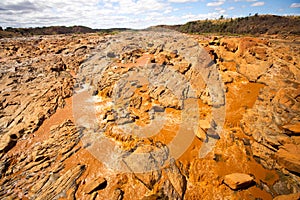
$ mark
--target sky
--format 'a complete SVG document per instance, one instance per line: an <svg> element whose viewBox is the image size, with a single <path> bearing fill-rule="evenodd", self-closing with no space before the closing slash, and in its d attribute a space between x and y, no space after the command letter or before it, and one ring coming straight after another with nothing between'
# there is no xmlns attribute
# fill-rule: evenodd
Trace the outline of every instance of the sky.
<svg viewBox="0 0 300 200"><path fill-rule="evenodd" d="M35 27L61 25L67 26L80 25L87 26L93 28L119 28L123 27L140 29L155 25L164 24L172 25L175 24L182 24L190 21L208 19L217 19L222 15L226 18L232 18L248 16L256 13L261 14L290 15L300 15L300 0L62 0L0 0L0 26L4 28L7 27Z"/></svg>

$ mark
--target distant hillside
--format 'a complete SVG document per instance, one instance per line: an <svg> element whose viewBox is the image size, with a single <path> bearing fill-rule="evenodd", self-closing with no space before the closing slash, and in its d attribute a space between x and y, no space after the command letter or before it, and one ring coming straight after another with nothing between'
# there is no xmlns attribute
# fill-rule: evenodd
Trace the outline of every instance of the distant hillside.
<svg viewBox="0 0 300 200"><path fill-rule="evenodd" d="M261 15L255 14L254 16L250 16L246 17L231 19L225 19L222 17L217 20L202 20L189 22L185 24L181 25L160 25L154 27L166 28L174 30L185 33L199 34L204 33L211 33L234 34L250 34L254 35L259 34L283 34L281 35L289 34L300 35L300 16L287 16L265 15ZM88 27L82 26L73 26L69 27L63 26L52 26L48 27L26 28L15 28L7 27L4 31L0 26L0 38L21 36L44 35L66 34L83 33L110 33L114 32L130 30L126 28L98 29L93 29Z"/></svg>
<svg viewBox="0 0 300 200"><path fill-rule="evenodd" d="M206 20L194 21L181 25L173 25L175 26L164 25L156 26L159 27L166 28L175 30L186 33L219 33L242 34L291 34L300 35L300 16L288 16L262 15L255 14L254 16L245 17L241 18L229 19L225 19L224 20L222 16L219 20Z"/></svg>
<svg viewBox="0 0 300 200"><path fill-rule="evenodd" d="M0 26L0 38L5 37L25 36L40 35L47 35L64 34L85 33L93 33L98 32L105 33L109 33L117 31L122 31L127 30L129 29L122 28L102 29L92 29L88 27L82 26L73 26L69 27L63 26L49 26L51 27L46 27L26 28L15 28L7 27L4 31Z"/></svg>

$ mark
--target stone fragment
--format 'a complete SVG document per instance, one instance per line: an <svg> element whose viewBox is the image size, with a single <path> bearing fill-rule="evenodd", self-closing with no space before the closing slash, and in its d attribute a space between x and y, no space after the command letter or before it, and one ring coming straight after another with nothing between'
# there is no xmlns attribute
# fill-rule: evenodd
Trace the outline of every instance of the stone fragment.
<svg viewBox="0 0 300 200"><path fill-rule="evenodd" d="M232 174L226 175L224 179L224 183L230 187L231 189L235 190L239 189L243 189L249 186L253 183L253 177L249 176L251 175L240 173L234 173Z"/></svg>
<svg viewBox="0 0 300 200"><path fill-rule="evenodd" d="M284 146L280 146L282 147L277 151L276 156L277 159L279 163L280 164L284 167L290 171L298 173L300 173L300 149L299 145L289 144L285 144Z"/></svg>
<svg viewBox="0 0 300 200"><path fill-rule="evenodd" d="M201 141L205 141L206 139L206 132L200 127L198 127L197 132L196 130L195 134Z"/></svg>
<svg viewBox="0 0 300 200"><path fill-rule="evenodd" d="M111 198L113 200L122 200L124 196L124 191L123 191L119 188L118 188L114 190Z"/></svg>
<svg viewBox="0 0 300 200"><path fill-rule="evenodd" d="M293 133L294 134L300 135L300 122L293 124L288 124L283 126L283 128Z"/></svg>
<svg viewBox="0 0 300 200"><path fill-rule="evenodd" d="M13 134L6 134L0 138L0 152L6 152L10 150L16 143L17 141L17 137L18 139L17 135Z"/></svg>
<svg viewBox="0 0 300 200"><path fill-rule="evenodd" d="M178 193L179 197L183 199L185 191L186 191L187 183L185 176L182 175L180 171L175 162L175 160L171 159L170 164L170 165L167 169L166 167L166 172L169 180L173 187L176 192Z"/></svg>
<svg viewBox="0 0 300 200"><path fill-rule="evenodd" d="M237 43L236 39L232 38L222 38L221 41L221 46L224 46L226 50L233 52L236 52L238 49L238 41Z"/></svg>
<svg viewBox="0 0 300 200"><path fill-rule="evenodd" d="M108 115L106 118L107 121L114 121L115 120L115 116L113 115Z"/></svg>
<svg viewBox="0 0 300 200"><path fill-rule="evenodd" d="M88 194L90 194L94 192L95 191L103 189L107 186L107 182L105 178L101 177L99 177L91 181L84 187L84 192Z"/></svg>
<svg viewBox="0 0 300 200"><path fill-rule="evenodd" d="M281 195L274 198L273 200L299 200L300 198L300 193L294 193L296 194Z"/></svg>
<svg viewBox="0 0 300 200"><path fill-rule="evenodd" d="M37 194L35 199L39 200L50 199L54 199L56 198L64 192L65 192L69 189L76 186L75 184L77 179L79 178L85 169L85 166L83 165L79 165L69 170L64 174L57 179L57 180L50 184L39 193Z"/></svg>
<svg viewBox="0 0 300 200"><path fill-rule="evenodd" d="M89 199L91 200L95 200L97 197L98 193L97 192L93 192L90 197Z"/></svg>
<svg viewBox="0 0 300 200"><path fill-rule="evenodd" d="M164 112L165 110L165 108L157 105L153 105L155 106L152 106L152 110L155 112Z"/></svg>

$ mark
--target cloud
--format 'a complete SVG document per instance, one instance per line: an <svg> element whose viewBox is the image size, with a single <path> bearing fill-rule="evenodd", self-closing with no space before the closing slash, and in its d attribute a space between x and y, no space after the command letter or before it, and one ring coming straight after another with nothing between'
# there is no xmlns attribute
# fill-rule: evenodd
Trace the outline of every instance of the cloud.
<svg viewBox="0 0 300 200"><path fill-rule="evenodd" d="M182 3L195 2L205 2L204 0L63 0L0 0L0 26L5 27L29 27L46 26L63 25L67 26L78 25L82 25L94 28L110 28L114 27L143 28L159 24L181 24L191 20L210 19L214 19L218 18L222 15L226 16L226 11L231 10L237 11L233 6L225 9L221 8L226 0L206 0L206 7L211 6L213 11L208 13L210 9L201 7L195 9L189 5L185 5ZM264 5L264 0L243 0L235 0L233 1L253 2L249 3L255 6ZM287 4L291 7L299 7L299 3ZM242 6L248 6L246 2ZM230 13L235 14L233 11Z"/></svg>
<svg viewBox="0 0 300 200"><path fill-rule="evenodd" d="M264 6L265 4L265 2L256 2L250 5L253 7Z"/></svg>
<svg viewBox="0 0 300 200"><path fill-rule="evenodd" d="M300 3L292 3L290 6L290 8L300 8Z"/></svg>
<svg viewBox="0 0 300 200"><path fill-rule="evenodd" d="M168 0L168 2L173 3L183 3L192 2L196 2L199 0Z"/></svg>
<svg viewBox="0 0 300 200"><path fill-rule="evenodd" d="M257 0L234 0L234 2L255 2L259 0Z"/></svg>
<svg viewBox="0 0 300 200"><path fill-rule="evenodd" d="M78 0L50 0L13 0L1 0L0 3L0 26L7 27L32 27L41 26L64 25L68 26L75 25L82 25L97 28L126 27L141 28L145 28L153 22L159 23L155 18L162 20L163 15L172 11L172 8L168 2L160 0ZM160 14L160 16L154 15L154 11ZM152 20L146 20L152 17Z"/></svg>
<svg viewBox="0 0 300 200"><path fill-rule="evenodd" d="M220 6L224 4L225 0L217 0L219 1L215 1L207 3L206 6L213 7L215 7Z"/></svg>
<svg viewBox="0 0 300 200"><path fill-rule="evenodd" d="M204 14L193 15L195 14L190 14L182 16L182 19L189 21L201 20L208 19L216 19L220 17L220 13L218 12L214 12L210 13Z"/></svg>
<svg viewBox="0 0 300 200"><path fill-rule="evenodd" d="M220 12L218 13L223 14L227 12L225 11L227 10L223 9L218 11Z"/></svg>
<svg viewBox="0 0 300 200"><path fill-rule="evenodd" d="M34 4L28 1L22 1L8 4L4 2L0 3L0 8L1 10L14 11L21 11L32 10L36 10L37 8Z"/></svg>

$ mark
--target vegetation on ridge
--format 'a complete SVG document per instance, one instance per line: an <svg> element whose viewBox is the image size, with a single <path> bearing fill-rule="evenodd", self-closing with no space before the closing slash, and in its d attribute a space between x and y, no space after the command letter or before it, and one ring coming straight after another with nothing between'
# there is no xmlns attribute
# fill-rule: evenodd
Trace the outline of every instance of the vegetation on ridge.
<svg viewBox="0 0 300 200"><path fill-rule="evenodd" d="M167 25L162 25L156 27L166 28L175 30L186 33L198 34L199 33L206 33L245 34L289 34L300 35L300 16L287 16L265 15L260 15L256 14L253 16L249 16L240 18L230 19L225 19L221 16L219 20L202 20L189 22L185 24L181 25L175 25L171 26Z"/></svg>
<svg viewBox="0 0 300 200"><path fill-rule="evenodd" d="M101 29L93 29L88 27L82 26L73 26L69 27L63 26L49 26L51 27L46 27L26 28L17 28L7 27L4 31L0 26L0 38L3 37L27 36L38 35L47 35L66 34L70 34L89 33L113 33L115 32L129 30L125 28L121 28Z"/></svg>

